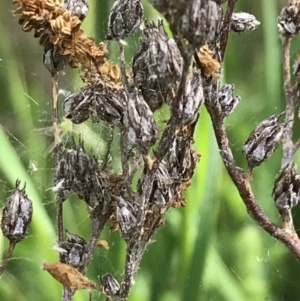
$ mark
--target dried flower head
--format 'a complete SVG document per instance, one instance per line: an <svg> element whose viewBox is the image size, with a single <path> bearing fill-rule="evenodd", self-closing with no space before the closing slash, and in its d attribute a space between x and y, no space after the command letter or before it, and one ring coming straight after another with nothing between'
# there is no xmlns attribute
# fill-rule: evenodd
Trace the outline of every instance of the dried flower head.
<svg viewBox="0 0 300 301"><path fill-rule="evenodd" d="M107 37L109 39L114 39L119 40L134 34L138 30L143 18L143 8L142 4L140 0L116 0L113 5L110 13L108 26L109 30Z"/></svg>
<svg viewBox="0 0 300 301"><path fill-rule="evenodd" d="M276 149L278 147L285 130L286 124L280 124L278 121L282 114L278 115L273 115L269 117L257 125L255 129L251 133L249 137L245 143L242 149L243 153L248 161L249 168L253 169L255 167L260 165L264 161L268 159Z"/></svg>
<svg viewBox="0 0 300 301"><path fill-rule="evenodd" d="M232 84L225 84L224 86L220 88L218 95L218 103L220 104L223 115L225 117L229 115L234 111L241 100L241 97L239 96L233 96L234 85Z"/></svg>
<svg viewBox="0 0 300 301"><path fill-rule="evenodd" d="M19 188L21 182L17 179L15 188L11 195L7 199L2 211L1 228L4 236L12 242L16 243L20 241L26 237L28 232L29 226L31 222L33 210L32 203L30 199L28 198L25 190L26 184L25 184L23 189Z"/></svg>
<svg viewBox="0 0 300 301"><path fill-rule="evenodd" d="M161 107L165 103L167 102L168 94L168 88L164 85L160 83L157 79L150 75L150 71L148 67L148 56L150 39L148 38L150 37L147 33L148 27L147 25L143 32L143 40L141 45L139 49L133 58L131 63L133 79L136 86L141 91L144 98L150 108L153 112Z"/></svg>
<svg viewBox="0 0 300 301"><path fill-rule="evenodd" d="M144 34L149 41L149 46L147 60L148 68L150 72L151 77L155 78L163 84L167 86L177 86L177 81L180 79L182 71L182 58L179 50L174 40L169 38L166 33L163 26L163 22L162 20L157 22L159 24L150 23L146 25L146 29L144 30Z"/></svg>
<svg viewBox="0 0 300 301"><path fill-rule="evenodd" d="M290 37L294 36L298 34L300 29L300 13L298 7L295 5L290 5L288 6L283 8L278 18L277 23L280 34L285 37Z"/></svg>
<svg viewBox="0 0 300 301"><path fill-rule="evenodd" d="M297 173L296 167L292 164L289 164L282 168L279 172L276 177L272 194L276 205L279 210L290 209L294 207L299 203L300 199L300 177Z"/></svg>
<svg viewBox="0 0 300 301"><path fill-rule="evenodd" d="M121 121L126 106L124 96L123 90L121 89L109 88L105 85L99 83L83 87L76 92L66 98L63 104L63 109L65 117L71 120L73 123L78 124L83 122L90 118L95 122L102 120L108 123L118 125Z"/></svg>
<svg viewBox="0 0 300 301"><path fill-rule="evenodd" d="M153 114L150 108L136 88L133 93L131 93L127 101L128 117L130 129L129 133L129 137L132 143L136 143L140 149L143 153L148 154L149 148L155 143L157 139L158 131Z"/></svg>
<svg viewBox="0 0 300 301"><path fill-rule="evenodd" d="M101 281L105 294L109 296L117 296L120 290L120 286L117 280L109 273L107 273L101 277Z"/></svg>
<svg viewBox="0 0 300 301"><path fill-rule="evenodd" d="M219 10L217 5L215 2L204 0L195 0L190 2L185 12L181 18L179 24L179 30L182 34L189 42L197 47L202 46L207 43L212 39L215 34L218 24L218 20Z"/></svg>
<svg viewBox="0 0 300 301"><path fill-rule="evenodd" d="M82 21L83 21L87 15L88 13L88 5L87 0L65 0L63 5L62 8L66 10L70 11L72 16L77 16L81 22Z"/></svg>
<svg viewBox="0 0 300 301"><path fill-rule="evenodd" d="M239 12L237 13L233 13L231 20L231 30L237 32L251 31L256 29L260 24L261 23L255 19L257 18L253 15L245 12Z"/></svg>
<svg viewBox="0 0 300 301"><path fill-rule="evenodd" d="M183 96L180 100L179 112L181 123L184 125L188 125L193 123L198 119L199 111L204 102L202 81L200 72L196 72L187 82Z"/></svg>
<svg viewBox="0 0 300 301"><path fill-rule="evenodd" d="M70 233L67 231L67 241L60 242L59 245L62 251L61 252L61 262L78 269L81 265L82 264L82 260L85 254L85 248L87 244L87 242L81 237L75 234Z"/></svg>

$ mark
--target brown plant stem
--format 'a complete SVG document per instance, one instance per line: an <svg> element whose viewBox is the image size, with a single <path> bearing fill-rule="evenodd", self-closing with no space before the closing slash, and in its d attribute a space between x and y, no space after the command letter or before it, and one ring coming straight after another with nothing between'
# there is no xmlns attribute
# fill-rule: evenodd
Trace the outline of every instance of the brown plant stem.
<svg viewBox="0 0 300 301"><path fill-rule="evenodd" d="M250 216L269 234L280 241L295 255L298 260L300 260L300 240L291 233L290 232L280 228L270 221L270 220L264 213L254 196L250 186L238 167L237 166L232 153L227 136L225 127L223 121L220 117L222 113L218 107L213 104L217 96L216 89L216 84L214 84L212 88L214 92L211 97L206 89L205 98L206 107L211 118L216 138L222 159L229 175L236 187L243 201Z"/></svg>
<svg viewBox="0 0 300 301"><path fill-rule="evenodd" d="M283 138L283 155L282 162L281 166L282 168L293 161L293 157L295 152L295 147L292 138L293 133L294 115L295 106L293 92L293 88L291 82L290 57L291 38L284 38L283 47L283 67L284 83L284 87L286 99L286 111L285 119L286 127ZM285 229L297 237L297 235L294 227L292 214L290 208L286 208L280 212L283 226Z"/></svg>
<svg viewBox="0 0 300 301"><path fill-rule="evenodd" d="M58 127L58 112L57 108L58 104L58 73L56 72L52 72L51 74L52 88L52 120L54 135L54 143L53 156L54 166L56 167L58 163L59 147L59 139L60 131ZM63 202L57 199L57 210L56 219L57 225L58 241L61 242L63 241Z"/></svg>
<svg viewBox="0 0 300 301"><path fill-rule="evenodd" d="M228 38L230 30L231 22L232 15L235 7L235 5L238 0L228 0L228 3L226 13L224 19L224 23L223 23L221 39L220 44L221 57L222 59L223 60L225 52L227 46Z"/></svg>
<svg viewBox="0 0 300 301"><path fill-rule="evenodd" d="M5 257L5 258L0 265L0 275L2 275L7 265L11 258L16 245L16 243L12 241L10 241L9 248Z"/></svg>

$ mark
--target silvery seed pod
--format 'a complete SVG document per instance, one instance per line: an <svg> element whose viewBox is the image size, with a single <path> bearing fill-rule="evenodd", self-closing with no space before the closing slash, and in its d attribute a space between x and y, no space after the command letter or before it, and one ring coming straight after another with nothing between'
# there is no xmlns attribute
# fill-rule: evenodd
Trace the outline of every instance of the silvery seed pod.
<svg viewBox="0 0 300 301"><path fill-rule="evenodd" d="M109 296L117 296L120 290L120 286L117 280L109 273L107 273L101 277L101 282L104 289L105 294Z"/></svg>
<svg viewBox="0 0 300 301"><path fill-rule="evenodd" d="M237 32L251 31L256 29L260 24L261 23L255 19L257 18L253 15L245 12L239 12L237 13L233 13L231 20L231 30Z"/></svg>
<svg viewBox="0 0 300 301"><path fill-rule="evenodd" d="M114 39L119 40L132 35L138 30L143 18L143 8L142 4L140 0L116 0L113 5L110 13L108 26L109 32L107 36L108 39Z"/></svg>
<svg viewBox="0 0 300 301"><path fill-rule="evenodd" d="M70 60L70 56L68 55L62 55L61 56L59 47L48 41L44 48L43 57L43 63L51 74L52 73L58 72L64 69L69 62Z"/></svg>
<svg viewBox="0 0 300 301"><path fill-rule="evenodd" d="M249 137L242 148L243 153L247 159L249 168L253 169L255 167L260 165L264 161L268 159L278 147L285 130L287 124L280 124L278 121L282 114L278 115L273 115L261 122L256 127L251 133Z"/></svg>
<svg viewBox="0 0 300 301"><path fill-rule="evenodd" d="M195 73L191 79L189 79L186 85L185 92L180 100L179 113L179 117L183 125L188 125L193 123L198 119L199 111L204 102L202 81L200 72Z"/></svg>
<svg viewBox="0 0 300 301"><path fill-rule="evenodd" d="M296 168L293 164L289 164L282 168L279 172L276 177L272 194L276 205L279 210L290 209L294 207L299 203L300 197L300 175L297 174Z"/></svg>
<svg viewBox="0 0 300 301"><path fill-rule="evenodd" d="M180 79L182 71L182 58L179 50L174 40L169 38L166 34L163 26L163 22L162 20L156 25L153 23L147 25L147 30L144 31L144 33L149 40L148 60L147 62L150 73L150 76L156 79L163 84L167 86L176 87L179 79Z"/></svg>
<svg viewBox="0 0 300 301"><path fill-rule="evenodd" d="M20 183L17 179L15 188L11 195L7 199L2 211L1 228L4 236L12 242L17 243L26 237L28 232L29 227L32 218L33 208L31 200L28 198L25 190L26 184L25 184L23 189L19 189Z"/></svg>
<svg viewBox="0 0 300 301"><path fill-rule="evenodd" d="M82 21L84 20L88 13L88 5L87 0L65 0L63 5L62 8L70 11L72 16L76 16Z"/></svg>
<svg viewBox="0 0 300 301"><path fill-rule="evenodd" d="M59 253L61 253L61 262L69 265L73 267L78 269L81 266L82 260L85 254L85 248L87 244L87 242L81 237L77 235L70 233L67 230L67 241L60 242L59 247L63 250Z"/></svg>
<svg viewBox="0 0 300 301"><path fill-rule="evenodd" d="M136 218L133 212L133 208L129 205L120 204L117 208L116 213L116 218L119 224L122 237L127 241L130 239L132 230L133 230L136 224Z"/></svg>
<svg viewBox="0 0 300 301"><path fill-rule="evenodd" d="M135 84L138 89L140 89L145 100L153 112L160 108L163 104L167 102L168 92L168 88L159 82L156 78L150 77L150 72L147 64L149 47L149 35L146 33L148 29L147 25L143 32L143 41L139 49L133 58L131 64L133 79Z"/></svg>
<svg viewBox="0 0 300 301"><path fill-rule="evenodd" d="M128 115L129 125L133 131L130 133L135 135L133 143L134 142L138 144L140 149L143 153L148 154L149 148L155 143L157 139L158 131L153 114L153 113L148 105L144 100L141 94L140 94L136 88L133 93L131 93L127 102L128 108Z"/></svg>
<svg viewBox="0 0 300 301"><path fill-rule="evenodd" d="M93 84L95 85L87 86L83 87L74 93L69 96L64 100L63 107L64 116L69 119L76 124L82 123L91 117L95 121L102 120L106 122L118 125L120 122L124 112L125 108L124 95L123 90L117 90L109 89L105 87L101 84Z"/></svg>
<svg viewBox="0 0 300 301"><path fill-rule="evenodd" d="M221 88L220 89L218 95L218 103L220 104L223 115L225 117L229 115L234 111L241 100L241 97L237 96L234 97L233 95L234 85L232 84L226 84Z"/></svg>
<svg viewBox="0 0 300 301"><path fill-rule="evenodd" d="M150 0L150 3L163 15L164 15L169 19L168 17L171 16L174 18L179 16L176 16L176 12L180 11L184 11L189 2L191 2L191 0Z"/></svg>
<svg viewBox="0 0 300 301"><path fill-rule="evenodd" d="M218 19L219 9L216 3L209 0L195 0L190 2L183 16L181 17L178 28L180 33L188 40L190 44L193 44L196 48L208 43L212 39L215 34L218 24Z"/></svg>
<svg viewBox="0 0 300 301"><path fill-rule="evenodd" d="M219 5L220 5L226 2L228 0L211 0L217 3Z"/></svg>
<svg viewBox="0 0 300 301"><path fill-rule="evenodd" d="M294 5L289 5L291 6L284 7L281 12L278 18L277 23L279 31L284 37L290 37L294 36L298 34L300 29L300 13L298 7Z"/></svg>

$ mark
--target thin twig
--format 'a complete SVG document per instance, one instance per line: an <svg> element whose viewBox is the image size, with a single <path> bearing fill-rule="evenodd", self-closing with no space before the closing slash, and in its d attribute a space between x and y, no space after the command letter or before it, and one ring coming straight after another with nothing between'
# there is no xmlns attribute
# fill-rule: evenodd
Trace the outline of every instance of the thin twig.
<svg viewBox="0 0 300 301"><path fill-rule="evenodd" d="M293 88L291 82L290 58L290 54L291 38L285 38L283 45L283 67L284 83L284 87L286 99L286 111L285 120L286 126L283 138L283 154L281 168L292 162L295 151L295 147L292 138L293 133L294 115L295 108L293 92ZM280 211L283 227L297 237L297 235L294 227L292 213L290 208Z"/></svg>
<svg viewBox="0 0 300 301"><path fill-rule="evenodd" d="M103 160L102 168L103 170L106 169L109 159L109 156L111 152L111 149L114 138L114 126L112 126L109 131L109 134L106 146L106 151L105 156Z"/></svg>
<svg viewBox="0 0 300 301"><path fill-rule="evenodd" d="M52 120L54 135L54 143L53 156L54 166L56 167L58 163L59 149L59 139L60 131L58 127L58 109L57 111L58 103L58 73L56 72L52 72L51 74L52 88ZM63 204L64 203L59 200L57 200L57 215L56 217L57 221L57 225L58 241L61 242L63 241Z"/></svg>
<svg viewBox="0 0 300 301"><path fill-rule="evenodd" d="M221 113L218 107L213 104L214 102L206 92L206 106L211 118L216 138L219 148L221 156L227 171L230 177L237 188L249 214L266 232L286 245L295 256L300 260L300 240L291 233L290 232L280 228L269 220L257 202L255 198L248 182L237 166L232 153L227 136L225 127L221 118L219 118ZM214 95L213 98L217 96Z"/></svg>
<svg viewBox="0 0 300 301"><path fill-rule="evenodd" d="M238 0L228 0L228 3L226 13L224 19L222 30L221 40L220 44L220 48L222 60L223 60L225 52L227 45L229 33L230 32L231 20L235 5L237 1Z"/></svg>
<svg viewBox="0 0 300 301"><path fill-rule="evenodd" d="M6 255L5 259L3 260L0 266L0 275L2 275L7 265L11 258L16 245L16 243L12 241L10 241L9 248Z"/></svg>

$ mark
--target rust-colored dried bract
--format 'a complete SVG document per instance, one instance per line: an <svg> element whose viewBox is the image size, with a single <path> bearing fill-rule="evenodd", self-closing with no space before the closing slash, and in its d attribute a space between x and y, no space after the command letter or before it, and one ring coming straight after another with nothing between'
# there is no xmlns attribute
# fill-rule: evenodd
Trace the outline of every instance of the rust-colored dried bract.
<svg viewBox="0 0 300 301"><path fill-rule="evenodd" d="M93 283L86 277L81 273L72 267L66 264L58 262L59 263L46 263L46 262L42 264L42 269L46 270L51 275L64 286L68 288L78 290L85 289L89 290L94 289L101 292L103 291L101 287L98 286Z"/></svg>

